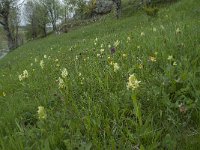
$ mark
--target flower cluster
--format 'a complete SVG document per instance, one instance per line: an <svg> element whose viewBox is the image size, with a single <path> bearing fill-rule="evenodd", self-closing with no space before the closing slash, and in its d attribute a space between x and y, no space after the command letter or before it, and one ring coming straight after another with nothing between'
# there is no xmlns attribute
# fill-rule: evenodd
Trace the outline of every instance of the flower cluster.
<svg viewBox="0 0 200 150"><path fill-rule="evenodd" d="M134 90L138 88L140 83L142 82L140 80L139 82L134 74L133 74L131 75L130 75L128 80L127 89L131 89Z"/></svg>
<svg viewBox="0 0 200 150"><path fill-rule="evenodd" d="M21 81L29 77L28 71L26 70L24 70L23 73L18 76L19 80Z"/></svg>
<svg viewBox="0 0 200 150"><path fill-rule="evenodd" d="M62 78L66 78L68 76L68 72L66 68L63 68L62 73L61 74Z"/></svg>
<svg viewBox="0 0 200 150"><path fill-rule="evenodd" d="M47 117L47 115L45 110L43 106L39 106L38 109L37 113L38 111L38 117L40 120L48 118Z"/></svg>

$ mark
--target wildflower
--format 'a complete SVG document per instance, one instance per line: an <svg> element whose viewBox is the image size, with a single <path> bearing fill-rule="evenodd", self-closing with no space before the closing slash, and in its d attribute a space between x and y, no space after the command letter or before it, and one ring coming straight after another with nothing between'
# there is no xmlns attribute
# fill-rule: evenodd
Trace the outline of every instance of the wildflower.
<svg viewBox="0 0 200 150"><path fill-rule="evenodd" d="M97 57L100 57L102 55L98 54L97 53Z"/></svg>
<svg viewBox="0 0 200 150"><path fill-rule="evenodd" d="M38 61L36 57L35 60L36 63Z"/></svg>
<svg viewBox="0 0 200 150"><path fill-rule="evenodd" d="M94 45L96 46L97 44L95 41Z"/></svg>
<svg viewBox="0 0 200 150"><path fill-rule="evenodd" d="M59 80L59 88L62 89L65 87L64 80L63 79L59 77L58 82Z"/></svg>
<svg viewBox="0 0 200 150"><path fill-rule="evenodd" d="M47 117L47 115L43 106L39 106L38 109L37 113L38 111L38 117L40 120L48 118Z"/></svg>
<svg viewBox="0 0 200 150"><path fill-rule="evenodd" d="M140 46L137 46L137 49L140 49Z"/></svg>
<svg viewBox="0 0 200 150"><path fill-rule="evenodd" d="M132 38L128 37L127 40L130 41L131 39Z"/></svg>
<svg viewBox="0 0 200 150"><path fill-rule="evenodd" d="M124 54L121 56L126 57L127 57L127 54Z"/></svg>
<svg viewBox="0 0 200 150"><path fill-rule="evenodd" d="M98 39L97 36L95 40L97 43Z"/></svg>
<svg viewBox="0 0 200 150"><path fill-rule="evenodd" d="M176 34L182 33L181 32L180 28L177 28L176 30Z"/></svg>
<svg viewBox="0 0 200 150"><path fill-rule="evenodd" d="M6 93L4 91L3 94L4 98L6 95Z"/></svg>
<svg viewBox="0 0 200 150"><path fill-rule="evenodd" d="M173 62L173 66L177 66L177 63L175 62Z"/></svg>
<svg viewBox="0 0 200 150"><path fill-rule="evenodd" d="M145 36L145 33L143 32L141 32L141 36Z"/></svg>
<svg viewBox="0 0 200 150"><path fill-rule="evenodd" d="M66 68L63 69L61 74L62 78L66 78L68 76L68 72Z"/></svg>
<svg viewBox="0 0 200 150"><path fill-rule="evenodd" d="M157 51L153 54L158 55L158 52Z"/></svg>
<svg viewBox="0 0 200 150"><path fill-rule="evenodd" d="M47 55L44 55L45 60L47 57Z"/></svg>
<svg viewBox="0 0 200 150"><path fill-rule="evenodd" d="M80 74L79 72L79 77L82 76L81 72Z"/></svg>
<svg viewBox="0 0 200 150"><path fill-rule="evenodd" d="M132 75L130 75L128 80L127 89L131 89L134 90L138 88L140 83L142 82L140 80L139 82L133 73Z"/></svg>
<svg viewBox="0 0 200 150"><path fill-rule="evenodd" d="M138 68L141 69L143 69L143 65L141 64L139 64Z"/></svg>
<svg viewBox="0 0 200 150"><path fill-rule="evenodd" d="M115 53L116 49L114 47L112 48L111 49L111 54Z"/></svg>
<svg viewBox="0 0 200 150"><path fill-rule="evenodd" d="M23 75L19 75L18 77L20 82L21 81L23 80Z"/></svg>
<svg viewBox="0 0 200 150"><path fill-rule="evenodd" d="M112 59L110 58L112 57L108 56L108 60Z"/></svg>
<svg viewBox="0 0 200 150"><path fill-rule="evenodd" d="M33 66L33 63L29 64L32 66Z"/></svg>
<svg viewBox="0 0 200 150"><path fill-rule="evenodd" d="M103 44L101 44L101 48L103 48Z"/></svg>
<svg viewBox="0 0 200 150"><path fill-rule="evenodd" d="M100 52L103 53L104 51L104 49L101 49Z"/></svg>
<svg viewBox="0 0 200 150"><path fill-rule="evenodd" d="M108 48L111 48L111 45L109 43Z"/></svg>
<svg viewBox="0 0 200 150"><path fill-rule="evenodd" d="M120 41L118 40L114 43L114 47L118 47L118 46L120 43Z"/></svg>
<svg viewBox="0 0 200 150"><path fill-rule="evenodd" d="M154 26L153 31L154 32L158 31L157 30Z"/></svg>
<svg viewBox="0 0 200 150"><path fill-rule="evenodd" d="M114 63L114 72L117 72L119 70L119 66L118 63Z"/></svg>
<svg viewBox="0 0 200 150"><path fill-rule="evenodd" d="M170 56L169 55L167 59L169 60L172 60L173 58L173 56L171 55Z"/></svg>
<svg viewBox="0 0 200 150"><path fill-rule="evenodd" d="M156 58L152 56L149 57L150 61L155 62L156 62Z"/></svg>
<svg viewBox="0 0 200 150"><path fill-rule="evenodd" d="M40 65L43 70L44 66L44 61L42 60L41 59L40 64Z"/></svg>
<svg viewBox="0 0 200 150"><path fill-rule="evenodd" d="M56 59L55 58L55 62L58 62L60 60Z"/></svg>
<svg viewBox="0 0 200 150"><path fill-rule="evenodd" d="M28 78L29 74L28 76L28 72L29 71L25 70L23 72L23 78Z"/></svg>

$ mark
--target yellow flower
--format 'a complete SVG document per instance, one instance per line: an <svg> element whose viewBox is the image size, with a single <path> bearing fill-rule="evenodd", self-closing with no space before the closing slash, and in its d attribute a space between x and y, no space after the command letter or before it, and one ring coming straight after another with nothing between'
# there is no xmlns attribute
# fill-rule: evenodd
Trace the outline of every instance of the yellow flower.
<svg viewBox="0 0 200 150"><path fill-rule="evenodd" d="M118 63L114 63L114 72L117 72L118 71L120 67L119 67Z"/></svg>
<svg viewBox="0 0 200 150"><path fill-rule="evenodd" d="M66 78L68 76L68 72L66 68L63 68L62 73L61 74L62 78Z"/></svg>
<svg viewBox="0 0 200 150"><path fill-rule="evenodd" d="M104 49L101 49L100 52L103 53L104 51Z"/></svg>
<svg viewBox="0 0 200 150"><path fill-rule="evenodd" d="M100 57L102 55L98 54L97 53L97 57Z"/></svg>
<svg viewBox="0 0 200 150"><path fill-rule="evenodd" d="M39 106L38 109L37 113L38 111L38 117L40 120L48 118L47 117L47 115L43 106Z"/></svg>
<svg viewBox="0 0 200 150"><path fill-rule="evenodd" d="M23 76L24 78L28 78L29 74L28 76L28 71L26 70L23 71Z"/></svg>
<svg viewBox="0 0 200 150"><path fill-rule="evenodd" d="M181 32L180 28L177 28L176 30L176 34L182 33Z"/></svg>
<svg viewBox="0 0 200 150"><path fill-rule="evenodd" d="M127 89L131 89L134 90L138 88L140 83L142 82L140 80L139 82L133 73L132 75L130 75L128 80Z"/></svg>
<svg viewBox="0 0 200 150"><path fill-rule="evenodd" d="M44 61L42 60L41 59L40 64L40 65L43 70L44 66Z"/></svg>
<svg viewBox="0 0 200 150"><path fill-rule="evenodd" d="M65 87L64 80L63 79L59 77L58 81L59 83L59 88L62 89Z"/></svg>
<svg viewBox="0 0 200 150"><path fill-rule="evenodd" d="M173 62L173 66L177 66L177 63L175 62Z"/></svg>
<svg viewBox="0 0 200 150"><path fill-rule="evenodd" d="M141 32L141 36L145 36L145 33L143 32Z"/></svg>
<svg viewBox="0 0 200 150"><path fill-rule="evenodd" d="M24 70L23 73L18 76L19 80L20 81L21 81L29 77L28 71L26 70Z"/></svg>
<svg viewBox="0 0 200 150"><path fill-rule="evenodd" d="M167 59L169 60L172 60L173 58L173 56L171 55L170 56L169 55Z"/></svg>
<svg viewBox="0 0 200 150"><path fill-rule="evenodd" d="M150 61L155 62L156 62L156 58L152 56L149 57Z"/></svg>
<svg viewBox="0 0 200 150"><path fill-rule="evenodd" d="M124 54L121 56L126 57L127 57L127 54Z"/></svg>

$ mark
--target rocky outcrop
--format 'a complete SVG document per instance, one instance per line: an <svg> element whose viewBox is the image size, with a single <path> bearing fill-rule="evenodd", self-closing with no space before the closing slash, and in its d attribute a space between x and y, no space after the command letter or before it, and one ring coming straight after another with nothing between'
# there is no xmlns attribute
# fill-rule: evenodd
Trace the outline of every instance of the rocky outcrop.
<svg viewBox="0 0 200 150"><path fill-rule="evenodd" d="M96 0L96 8L94 9L94 13L97 14L106 14L110 12L111 12L111 11L113 7L113 1L111 0Z"/></svg>

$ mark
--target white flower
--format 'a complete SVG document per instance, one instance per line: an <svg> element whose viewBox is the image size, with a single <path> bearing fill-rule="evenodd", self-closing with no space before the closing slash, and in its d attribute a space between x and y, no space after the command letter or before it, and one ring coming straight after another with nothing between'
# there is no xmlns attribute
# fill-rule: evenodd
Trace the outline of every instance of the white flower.
<svg viewBox="0 0 200 150"><path fill-rule="evenodd" d="M100 52L103 53L104 51L104 49L101 49Z"/></svg>
<svg viewBox="0 0 200 150"><path fill-rule="evenodd" d="M127 54L124 54L121 56L126 57L127 57Z"/></svg>
<svg viewBox="0 0 200 150"><path fill-rule="evenodd" d="M176 34L182 33L181 32L180 28L177 28L176 30Z"/></svg>
<svg viewBox="0 0 200 150"><path fill-rule="evenodd" d="M132 39L129 37L127 37L127 40L130 41Z"/></svg>
<svg viewBox="0 0 200 150"><path fill-rule="evenodd" d="M24 78L28 78L29 74L28 76L28 71L26 70L23 71L23 76Z"/></svg>
<svg viewBox="0 0 200 150"><path fill-rule="evenodd" d="M41 59L40 64L40 65L43 70L44 66L44 61L42 60Z"/></svg>
<svg viewBox="0 0 200 150"><path fill-rule="evenodd" d="M97 57L100 57L102 55L98 54L97 53Z"/></svg>
<svg viewBox="0 0 200 150"><path fill-rule="evenodd" d="M118 71L120 67L119 67L118 63L114 63L114 72L117 72Z"/></svg>
<svg viewBox="0 0 200 150"><path fill-rule="evenodd" d="M158 31L157 30L154 26L153 31L154 32Z"/></svg>
<svg viewBox="0 0 200 150"><path fill-rule="evenodd" d="M62 89L65 87L64 80L63 79L59 77L58 81L59 83L59 88Z"/></svg>
<svg viewBox="0 0 200 150"><path fill-rule="evenodd" d="M127 89L131 89L134 90L138 88L140 83L142 82L140 80L139 82L133 73L132 75L130 75L128 80Z"/></svg>
<svg viewBox="0 0 200 150"><path fill-rule="evenodd" d="M48 118L47 117L47 115L43 106L39 106L38 109L37 113L38 111L38 117L40 120Z"/></svg>
<svg viewBox="0 0 200 150"><path fill-rule="evenodd" d="M145 36L145 33L143 32L141 32L141 36Z"/></svg>
<svg viewBox="0 0 200 150"><path fill-rule="evenodd" d="M21 81L23 80L23 75L19 75L18 77L20 82Z"/></svg>
<svg viewBox="0 0 200 150"><path fill-rule="evenodd" d="M173 66L176 66L178 64L175 62L173 62Z"/></svg>
<svg viewBox="0 0 200 150"><path fill-rule="evenodd" d="M66 78L68 76L68 72L66 68L63 68L62 73L61 74L62 78Z"/></svg>
<svg viewBox="0 0 200 150"><path fill-rule="evenodd" d="M111 45L109 43L108 48L111 48Z"/></svg>
<svg viewBox="0 0 200 150"><path fill-rule="evenodd" d="M81 72L80 74L79 72L79 76L82 76Z"/></svg>
<svg viewBox="0 0 200 150"><path fill-rule="evenodd" d="M103 44L101 44L101 48L103 48Z"/></svg>
<svg viewBox="0 0 200 150"><path fill-rule="evenodd" d="M169 60L172 60L173 58L173 56L171 55L170 56L169 55L167 59Z"/></svg>
<svg viewBox="0 0 200 150"><path fill-rule="evenodd" d="M58 62L60 60L56 59L55 58L55 62Z"/></svg>
<svg viewBox="0 0 200 150"><path fill-rule="evenodd" d="M47 55L44 55L45 60L47 57Z"/></svg>

